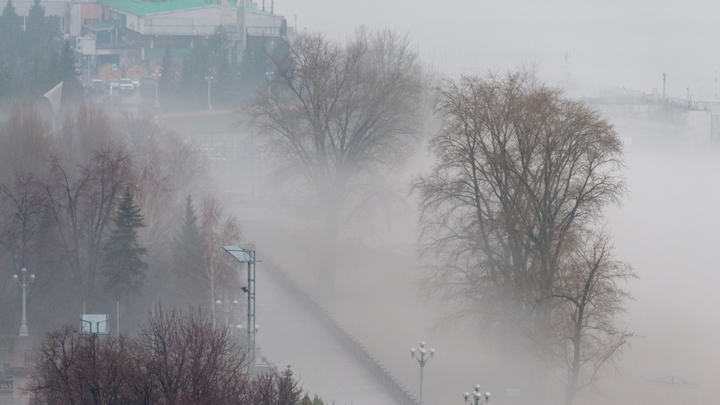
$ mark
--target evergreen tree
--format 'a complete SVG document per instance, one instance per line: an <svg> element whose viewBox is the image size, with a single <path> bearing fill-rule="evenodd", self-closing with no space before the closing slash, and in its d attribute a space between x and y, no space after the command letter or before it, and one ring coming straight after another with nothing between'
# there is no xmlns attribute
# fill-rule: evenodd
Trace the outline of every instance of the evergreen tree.
<svg viewBox="0 0 720 405"><path fill-rule="evenodd" d="M48 25L45 18L45 10L44 6L40 5L40 0L34 0L34 5L30 8L27 23L26 42L26 67L23 71L30 72L30 76L26 78L26 92L35 97L42 95L56 85L59 81L56 74L51 72L57 67L52 63L57 60L56 51L52 39L52 30Z"/></svg>
<svg viewBox="0 0 720 405"><path fill-rule="evenodd" d="M161 62L162 70L162 74L158 81L158 85L159 97L163 105L172 99L174 95L175 77L175 67L173 63L173 55L171 38L169 39Z"/></svg>
<svg viewBox="0 0 720 405"><path fill-rule="evenodd" d="M0 87L4 90L0 93L0 97L8 97L14 95L22 87L19 83L18 76L21 71L18 51L19 47L18 41L21 33L19 23L20 19L16 12L11 0L8 0L4 9L0 17L0 76Z"/></svg>
<svg viewBox="0 0 720 405"><path fill-rule="evenodd" d="M241 98L246 98L252 95L253 93L267 84L267 72L272 69L272 62L265 48L263 38L251 38L248 42L243 53L243 57L239 67L240 81L239 85Z"/></svg>
<svg viewBox="0 0 720 405"><path fill-rule="evenodd" d="M172 278L176 284L176 290L186 291L185 299L186 303L193 305L203 304L209 294L207 284L203 281L202 276L204 269L203 254L204 242L195 209L193 203L192 197L188 194L184 215L182 221L180 230L175 242L175 251L173 256L175 259L175 273Z"/></svg>
<svg viewBox="0 0 720 405"><path fill-rule="evenodd" d="M140 208L134 203L133 196L129 188L126 188L116 212L115 227L103 246L104 264L102 272L106 278L105 289L117 299L142 289L146 280L147 263L141 257L147 255L147 248L139 246L137 239L137 229L144 227L143 218L140 212Z"/></svg>
<svg viewBox="0 0 720 405"><path fill-rule="evenodd" d="M40 5L40 0L34 0L34 5L30 8L27 23L27 29L29 32L34 30L35 31L41 32L46 30L45 25L45 7Z"/></svg>
<svg viewBox="0 0 720 405"><path fill-rule="evenodd" d="M220 25L209 38L203 41L199 40L197 44L189 51L184 60L180 81L183 85L179 87L184 93L186 101L196 103L194 107L200 107L207 104L207 84L205 77L210 76L214 78L211 94L213 104L225 104L233 100L238 87L238 76L237 59L231 56L233 49L229 45L228 33Z"/></svg>
<svg viewBox="0 0 720 405"><path fill-rule="evenodd" d="M21 19L18 15L12 2L12 0L8 0L0 18L0 26L13 32L21 31Z"/></svg>
<svg viewBox="0 0 720 405"><path fill-rule="evenodd" d="M69 40L66 40L62 51L59 64L60 80L63 80L63 86L62 97L63 101L79 101L82 94L82 87L78 77L77 68L75 64L75 58L74 51L70 45Z"/></svg>

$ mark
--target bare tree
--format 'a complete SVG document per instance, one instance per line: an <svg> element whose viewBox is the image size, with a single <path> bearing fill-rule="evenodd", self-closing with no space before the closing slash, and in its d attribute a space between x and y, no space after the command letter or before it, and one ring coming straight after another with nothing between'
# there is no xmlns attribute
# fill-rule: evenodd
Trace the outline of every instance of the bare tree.
<svg viewBox="0 0 720 405"><path fill-rule="evenodd" d="M46 198L39 181L30 173L23 175L17 175L12 185L0 184L0 199L6 203L2 220L2 230L0 234L0 244L9 252L13 271L38 263L41 248L42 232L48 228L48 219L46 213Z"/></svg>
<svg viewBox="0 0 720 405"><path fill-rule="evenodd" d="M543 353L553 353L568 361L568 403L572 402L581 368L594 361L596 371L623 346L630 335L611 326L613 315L621 311L625 293L614 284L632 275L628 267L605 256L587 256L594 250L607 251L606 238L590 239L602 220L602 208L619 203L625 192L621 142L612 126L596 111L581 103L564 98L561 90L538 83L530 70L503 75L491 74L485 77L467 77L447 82L441 91L438 108L444 123L429 145L437 160L430 174L418 178L414 186L420 196L422 235L421 240L431 272L426 281L426 290L461 305L459 313L480 314L485 324L512 329L539 347ZM578 295L571 287L588 284L599 289L582 292L594 297ZM592 261L601 271L589 272L581 257ZM558 342L572 342L570 353L557 350ZM585 251L585 241L590 241L591 251Z"/></svg>
<svg viewBox="0 0 720 405"><path fill-rule="evenodd" d="M421 220L424 250L436 258L428 284L430 291L443 294L447 297L476 303L475 308L491 309L501 318L519 314L525 320L530 313L549 321L552 306L541 299L551 295L566 240L573 232L598 219L604 206L619 202L624 193L624 181L620 174L622 163L621 143L613 127L594 110L581 103L565 99L560 90L537 83L530 71L521 71L503 76L491 74L486 77L464 77L457 82L449 81L442 90L437 110L443 117L442 129L430 143L437 160L431 173L418 179L414 186L421 198Z"/></svg>
<svg viewBox="0 0 720 405"><path fill-rule="evenodd" d="M143 325L137 337L105 337L98 342L90 336L79 334L77 330L69 326L49 334L38 353L38 361L28 389L32 405L49 404L65 405L78 404L208 405L215 404L242 405L298 405L302 392L289 369L283 373L271 372L252 377L248 372L244 349L226 328L214 326L212 320L199 310L168 311L161 308Z"/></svg>
<svg viewBox="0 0 720 405"><path fill-rule="evenodd" d="M217 319L215 304L219 292L226 293L225 301L230 292L239 290L238 279L236 269L238 264L220 248L224 246L239 243L241 229L234 216L226 215L219 201L214 196L210 195L204 199L201 210L201 224L200 228L203 241L203 253L204 265L199 274L194 274L198 279L206 283L209 288L209 294L213 322Z"/></svg>
<svg viewBox="0 0 720 405"><path fill-rule="evenodd" d="M122 192L129 183L131 166L129 157L123 148L111 146L94 153L88 166L71 168L64 167L57 158L53 159L51 176L44 186L48 200L48 204L57 233L58 242L64 250L64 259L70 272L81 299L91 299L99 282L99 271L102 264L102 242Z"/></svg>
<svg viewBox="0 0 720 405"><path fill-rule="evenodd" d="M419 112L425 90L422 66L408 39L390 31L371 33L362 26L345 44L333 42L321 34L300 35L288 45L284 57L273 60L277 68L267 91L258 92L256 99L246 109L260 135L286 178L292 178L309 199L322 226L325 264L321 269L320 280L325 289L333 290L336 266L332 258L341 228L377 196L377 183L373 180L385 176L404 161L410 153L422 122Z"/></svg>
<svg viewBox="0 0 720 405"><path fill-rule="evenodd" d="M560 360L566 373L563 379L566 386L565 404L571 405L579 391L594 384L604 367L613 362L634 335L625 329L619 329L614 323L617 316L625 311L624 302L632 297L620 284L637 277L630 266L614 259L608 236L602 231L592 232L588 231L576 241L570 243L572 246L566 262L560 267L552 298L553 302L554 319L552 328L554 341L553 347L555 358Z"/></svg>

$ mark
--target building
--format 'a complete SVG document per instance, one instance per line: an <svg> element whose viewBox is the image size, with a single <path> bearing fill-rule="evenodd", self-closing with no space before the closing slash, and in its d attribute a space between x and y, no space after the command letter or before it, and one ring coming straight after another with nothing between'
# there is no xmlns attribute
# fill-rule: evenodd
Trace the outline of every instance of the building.
<svg viewBox="0 0 720 405"><path fill-rule="evenodd" d="M137 64L150 71L159 63L168 47L172 48L174 57L180 60L197 38L209 36L220 26L224 27L230 39L240 45L239 50L243 49L249 37L280 38L288 34L287 22L283 16L274 12L274 4L269 0L269 8L265 7L265 0L260 4L239 0L96 0L89 1L62 0L40 0L47 17L56 19L61 30L75 46L85 81L95 76L99 67L109 63L124 71ZM13 0L19 16L27 17L34 0Z"/></svg>

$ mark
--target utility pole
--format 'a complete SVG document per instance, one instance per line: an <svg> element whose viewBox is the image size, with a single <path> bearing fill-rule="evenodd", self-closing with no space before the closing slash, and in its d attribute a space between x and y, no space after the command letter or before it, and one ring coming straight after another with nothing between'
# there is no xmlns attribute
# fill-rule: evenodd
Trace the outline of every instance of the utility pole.
<svg viewBox="0 0 720 405"><path fill-rule="evenodd" d="M207 98L208 106L208 110L212 110L211 99L211 84L213 80L213 76L206 76L205 78L207 82L208 88L208 100Z"/></svg>
<svg viewBox="0 0 720 405"><path fill-rule="evenodd" d="M664 71L663 74L663 99L667 98L666 97L666 75L667 75Z"/></svg>

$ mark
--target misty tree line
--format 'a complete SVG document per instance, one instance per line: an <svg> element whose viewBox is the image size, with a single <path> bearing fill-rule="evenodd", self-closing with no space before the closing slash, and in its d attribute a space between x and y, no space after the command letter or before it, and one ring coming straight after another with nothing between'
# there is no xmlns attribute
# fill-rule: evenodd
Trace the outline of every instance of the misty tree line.
<svg viewBox="0 0 720 405"><path fill-rule="evenodd" d="M176 61L173 54L171 37L165 38L167 46L161 63L162 73L159 82L159 99L165 109L203 108L207 105L208 89L206 77L213 77L210 94L212 105L222 107L237 107L254 94L256 90L265 86L272 71L271 55L278 55L284 52L284 42L273 38L259 37L248 37L245 49L241 52L229 38L224 28L220 25L214 33L206 38L198 37L193 40L193 45L181 61Z"/></svg>
<svg viewBox="0 0 720 405"><path fill-rule="evenodd" d="M0 16L0 98L24 97L37 98L62 81L66 83L63 92L63 99L75 99L81 95L80 84L77 78L74 53L68 40L62 41L58 18L46 18L44 7L36 0L31 8L23 30L23 18L16 13L12 0L8 0Z"/></svg>
<svg viewBox="0 0 720 405"><path fill-rule="evenodd" d="M319 274L320 292L333 296L339 240L357 229L350 225L368 220L377 204L389 195L385 181L401 168L427 125L428 105L433 105L441 127L428 139L434 162L430 172L416 177L411 189L419 197L422 259L428 272L424 279L424 292L441 300L455 316L471 315L481 323L484 330L504 343L513 342L540 354L535 380L552 371L564 384L566 405L572 404L580 390L593 385L634 335L615 324L629 295L623 284L636 276L631 267L615 258L602 211L607 206L620 203L625 194L622 143L612 125L590 106L567 99L561 90L538 82L532 69L447 80L437 85L405 38L389 31L371 32L361 27L343 43L333 42L320 34L300 35L283 57L272 59L277 69L267 91L260 92L245 109L278 165L279 172L286 175L300 201L307 201L313 222L320 224L324 259Z"/></svg>
<svg viewBox="0 0 720 405"><path fill-rule="evenodd" d="M240 242L240 229L236 220L225 212L217 198L210 192L205 159L196 146L153 124L151 119L127 114L111 116L107 111L93 105L81 105L67 115L60 130L53 136L35 106L27 102L17 102L0 132L0 324L3 332L14 334L19 318L19 288L11 279L22 267L38 276L29 291L28 317L30 330L40 332L74 320L85 309L91 313L114 313L114 302L120 300L123 310L123 326L130 329L150 310L153 301L178 306L202 306L214 312L213 301L231 299L228 294L237 294L237 266L227 254L223 255L220 246ZM195 194L200 202L192 201Z"/></svg>

